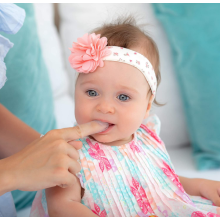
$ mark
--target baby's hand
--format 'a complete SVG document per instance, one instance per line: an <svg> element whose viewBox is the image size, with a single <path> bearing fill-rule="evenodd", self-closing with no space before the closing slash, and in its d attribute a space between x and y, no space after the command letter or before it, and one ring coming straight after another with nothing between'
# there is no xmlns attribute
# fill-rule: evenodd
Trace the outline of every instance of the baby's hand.
<svg viewBox="0 0 220 220"><path fill-rule="evenodd" d="M220 182L218 181L209 180L205 179L200 179L200 181L198 181L198 188L201 196L206 198L210 200L214 203L215 206L220 206Z"/></svg>

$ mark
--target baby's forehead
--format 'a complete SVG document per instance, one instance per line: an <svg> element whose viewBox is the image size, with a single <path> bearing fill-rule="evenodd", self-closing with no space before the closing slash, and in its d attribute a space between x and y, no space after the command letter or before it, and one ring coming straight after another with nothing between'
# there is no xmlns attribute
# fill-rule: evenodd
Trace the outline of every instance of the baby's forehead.
<svg viewBox="0 0 220 220"><path fill-rule="evenodd" d="M121 80L125 82L127 81L131 81L131 79L134 81L147 82L144 76L141 72L141 71L134 67L125 63L118 62L112 61L104 61L104 66L102 67L98 67L94 72L90 73L81 73L79 74L80 82L91 81L91 80L104 81L106 80L113 81L117 82Z"/></svg>
<svg viewBox="0 0 220 220"><path fill-rule="evenodd" d="M97 70L91 73L80 73L79 76L78 83L82 86L88 84L98 85L103 87L105 89L112 87L117 88L119 89L123 87L132 88L137 90L142 91L143 89L148 91L150 88L146 79L142 73L136 68L128 64L111 61L104 61L104 67L100 67L96 69Z"/></svg>

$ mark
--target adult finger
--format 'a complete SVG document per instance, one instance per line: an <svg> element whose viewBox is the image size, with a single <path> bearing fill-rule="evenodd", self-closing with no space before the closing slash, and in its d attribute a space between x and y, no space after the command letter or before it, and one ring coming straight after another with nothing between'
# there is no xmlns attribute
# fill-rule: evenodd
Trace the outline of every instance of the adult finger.
<svg viewBox="0 0 220 220"><path fill-rule="evenodd" d="M67 148L66 152L68 156L74 160L78 160L79 158L79 153L77 149L75 149L75 145L73 145L74 147L71 146Z"/></svg>
<svg viewBox="0 0 220 220"><path fill-rule="evenodd" d="M67 171L61 176L57 176L56 181L56 186L60 186L61 188L65 188L71 186L77 182L77 178L79 177L77 177L71 173Z"/></svg>
<svg viewBox="0 0 220 220"><path fill-rule="evenodd" d="M82 147L82 142L80 141L69 141L68 144L69 144L75 148L77 150L81 149Z"/></svg>
<svg viewBox="0 0 220 220"><path fill-rule="evenodd" d="M85 137L86 136L100 132L104 130L108 127L108 123L103 122L99 121L92 121L85 124L78 125L72 128L65 128L60 130L62 130L62 134L61 134L63 139L69 142L70 141Z"/></svg>
<svg viewBox="0 0 220 220"><path fill-rule="evenodd" d="M68 171L73 174L75 175L80 172L81 168L80 164L76 161L75 160L71 160L70 158L68 166Z"/></svg>
<svg viewBox="0 0 220 220"><path fill-rule="evenodd" d="M60 172L56 174L59 174L55 176L54 176L56 180L56 185L61 187L64 188L65 188L72 185L76 183L77 179L76 174L80 172L81 168L80 164L75 160L73 160L70 158L66 158L64 167L66 167L66 170L60 170Z"/></svg>

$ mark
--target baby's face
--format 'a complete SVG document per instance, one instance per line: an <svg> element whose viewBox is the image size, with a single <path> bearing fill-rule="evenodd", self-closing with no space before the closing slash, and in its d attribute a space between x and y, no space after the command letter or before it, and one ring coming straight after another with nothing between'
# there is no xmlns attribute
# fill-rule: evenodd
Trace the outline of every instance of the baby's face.
<svg viewBox="0 0 220 220"><path fill-rule="evenodd" d="M142 122L148 115L151 105L148 103L151 95L149 91L150 88L144 76L139 70L132 66L127 64L111 61L104 61L104 67L97 68L95 72L86 74L80 73L76 84L75 99L75 116L78 124L86 123L93 120L108 122L110 126L106 131L92 135L92 136L96 141L114 146L125 144L132 140L132 134L138 129Z"/></svg>

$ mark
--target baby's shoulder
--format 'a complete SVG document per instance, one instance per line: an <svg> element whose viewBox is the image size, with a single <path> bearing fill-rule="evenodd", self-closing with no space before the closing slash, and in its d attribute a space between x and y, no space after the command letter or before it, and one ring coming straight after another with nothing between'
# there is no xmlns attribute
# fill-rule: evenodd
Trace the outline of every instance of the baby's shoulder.
<svg viewBox="0 0 220 220"><path fill-rule="evenodd" d="M161 149L164 153L168 154L164 143L159 136L161 125L161 124L160 120L156 114L152 114L144 121L138 130L137 135L139 140L143 139L146 140L142 142L147 143L149 143L152 147Z"/></svg>
<svg viewBox="0 0 220 220"><path fill-rule="evenodd" d="M159 118L156 114L151 114L149 117L144 120L142 124L146 126L147 126L147 128L154 132L159 136L161 127L161 122Z"/></svg>

